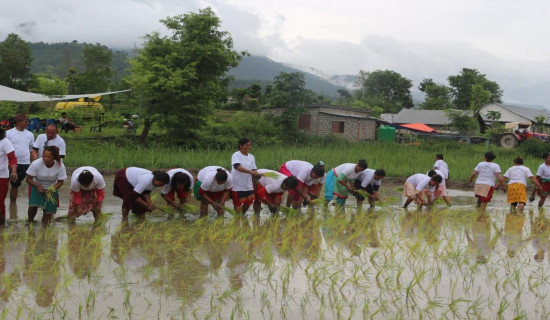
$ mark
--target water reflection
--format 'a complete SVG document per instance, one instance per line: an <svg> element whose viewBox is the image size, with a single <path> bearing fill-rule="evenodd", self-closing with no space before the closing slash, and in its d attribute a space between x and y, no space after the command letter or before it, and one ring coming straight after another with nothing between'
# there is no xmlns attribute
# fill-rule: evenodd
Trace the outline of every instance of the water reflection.
<svg viewBox="0 0 550 320"><path fill-rule="evenodd" d="M534 212L530 210L530 221L531 231L532 245L536 252L534 256L534 260L541 263L544 259L545 252L547 252L550 248L550 219L548 219L543 211L539 212L536 218L534 216Z"/></svg>
<svg viewBox="0 0 550 320"><path fill-rule="evenodd" d="M6 230L4 234L0 234L0 299L5 302L12 296L12 292L16 290L21 285L21 274L26 244L23 235L20 233L16 233Z"/></svg>
<svg viewBox="0 0 550 320"><path fill-rule="evenodd" d="M106 231L105 227L97 223L92 224L77 224L69 225L67 246L68 252L68 261L74 275L80 279L89 278L95 274L101 262L102 254L102 238Z"/></svg>
<svg viewBox="0 0 550 320"><path fill-rule="evenodd" d="M485 212L481 212L471 224L470 232L465 229L465 235L471 252L475 255L477 263L486 264L490 253L494 248L499 235L496 235L491 239L491 221L489 215Z"/></svg>
<svg viewBox="0 0 550 320"><path fill-rule="evenodd" d="M507 213L505 219L505 223L504 228L500 230L502 240L504 244L507 249L507 253L508 257L513 258L517 255L518 251L524 247L525 243L523 239L523 228L525 221L525 214L521 213L513 214L515 213Z"/></svg>

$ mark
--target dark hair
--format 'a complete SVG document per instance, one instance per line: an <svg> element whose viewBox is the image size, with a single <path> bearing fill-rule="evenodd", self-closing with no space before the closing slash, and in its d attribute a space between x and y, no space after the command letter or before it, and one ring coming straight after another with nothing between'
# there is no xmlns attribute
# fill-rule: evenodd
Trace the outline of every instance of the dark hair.
<svg viewBox="0 0 550 320"><path fill-rule="evenodd" d="M523 165L523 158L520 156L519 156L514 159L514 163L518 164Z"/></svg>
<svg viewBox="0 0 550 320"><path fill-rule="evenodd" d="M283 184L290 190L294 190L298 185L298 180L295 176L291 176L286 178L285 178L282 183Z"/></svg>
<svg viewBox="0 0 550 320"><path fill-rule="evenodd" d="M436 154L436 158L443 160L443 154Z"/></svg>
<svg viewBox="0 0 550 320"><path fill-rule="evenodd" d="M1 140L5 138L5 130L0 128L0 140Z"/></svg>
<svg viewBox="0 0 550 320"><path fill-rule="evenodd" d="M66 115L67 113L66 112L62 112L61 115Z"/></svg>
<svg viewBox="0 0 550 320"><path fill-rule="evenodd" d="M545 152L544 154L543 152L542 158L545 159L549 156L550 156L550 153L549 152Z"/></svg>
<svg viewBox="0 0 550 320"><path fill-rule="evenodd" d="M362 168L365 169L369 168L368 167L368 165L366 161L367 160L362 159L358 161L357 165Z"/></svg>
<svg viewBox="0 0 550 320"><path fill-rule="evenodd" d="M427 174L429 177L432 177L438 173L436 171L432 169L433 170L429 170Z"/></svg>
<svg viewBox="0 0 550 320"><path fill-rule="evenodd" d="M385 177L386 173L384 169L376 169L374 174L378 176L380 176Z"/></svg>
<svg viewBox="0 0 550 320"><path fill-rule="evenodd" d="M79 175L77 179L78 182L83 185L88 185L92 182L94 177L92 172L89 172L91 171L84 169Z"/></svg>
<svg viewBox="0 0 550 320"><path fill-rule="evenodd" d="M167 184L170 182L170 178L168 174L164 171L154 171L153 174L153 180L155 180L165 183L163 184Z"/></svg>
<svg viewBox="0 0 550 320"><path fill-rule="evenodd" d="M442 182L442 178L441 176L436 174L437 175L433 175L431 178L431 180L435 182L440 183Z"/></svg>
<svg viewBox="0 0 550 320"><path fill-rule="evenodd" d="M320 163L313 165L312 172L313 172L319 177L323 177L325 174L325 165L323 164L318 164Z"/></svg>
<svg viewBox="0 0 550 320"><path fill-rule="evenodd" d="M489 151L490 152L486 152L484 156L489 162L493 161L496 157L493 152Z"/></svg>
<svg viewBox="0 0 550 320"><path fill-rule="evenodd" d="M251 142L251 140L247 138L241 138L238 142L238 146L241 146L249 142Z"/></svg>
<svg viewBox="0 0 550 320"><path fill-rule="evenodd" d="M17 113L19 114L15 114L14 118L14 122L17 123L21 121L24 121L28 119L27 115L23 113Z"/></svg>
<svg viewBox="0 0 550 320"><path fill-rule="evenodd" d="M43 153L47 151L50 152L55 161L57 161L59 166L61 163L61 157L59 153L59 148L56 146L47 146L46 148L45 146Z"/></svg>
<svg viewBox="0 0 550 320"><path fill-rule="evenodd" d="M190 190L191 186L191 181L188 175L182 172L176 172L172 177L170 181L170 186L171 190L176 191L178 187L178 184L183 184L183 189L187 191Z"/></svg>
<svg viewBox="0 0 550 320"><path fill-rule="evenodd" d="M226 170L222 168L218 168L215 176L215 180L222 182L223 182L227 181L228 177L227 171Z"/></svg>

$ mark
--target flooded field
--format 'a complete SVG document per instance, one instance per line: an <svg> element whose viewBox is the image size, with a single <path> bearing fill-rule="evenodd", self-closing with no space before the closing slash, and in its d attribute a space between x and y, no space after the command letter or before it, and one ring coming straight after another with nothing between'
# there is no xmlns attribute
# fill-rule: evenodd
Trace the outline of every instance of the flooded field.
<svg viewBox="0 0 550 320"><path fill-rule="evenodd" d="M61 219L48 229L39 225L25 226L26 196L21 195L8 227L0 230L0 319L228 319L362 319L477 318L481 319L512 318L545 319L550 318L550 273L548 252L550 245L550 216L546 211L539 212L533 204L528 205L525 215L510 214L503 193L498 193L485 214L479 214L473 206L475 201L471 191L449 190L454 205L448 210L443 204L430 212L403 211L400 207L400 193L393 187L382 188L383 204L372 211L355 212L355 199L348 199L349 210L340 214L320 209L289 217L272 217L265 213L244 218L200 219L194 214L170 216L161 211L148 215L145 221L138 221L131 217L129 223L121 223L120 201L108 196L103 210L109 214L102 223L94 225L92 215L79 218L73 227ZM66 214L68 200L62 199L58 217ZM62 195L69 193L64 185Z"/></svg>

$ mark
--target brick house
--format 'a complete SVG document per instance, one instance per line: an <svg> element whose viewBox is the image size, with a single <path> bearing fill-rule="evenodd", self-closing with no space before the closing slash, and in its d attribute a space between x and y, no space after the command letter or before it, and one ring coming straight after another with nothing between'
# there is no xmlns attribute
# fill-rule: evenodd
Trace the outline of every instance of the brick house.
<svg viewBox="0 0 550 320"><path fill-rule="evenodd" d="M306 113L302 114L298 121L298 128L307 134L322 136L332 134L350 141L361 141L368 140L372 141L376 139L376 129L380 120L370 116L367 110L343 107L324 104L312 104L304 107ZM283 108L270 108L264 111L269 112L275 115L281 115Z"/></svg>

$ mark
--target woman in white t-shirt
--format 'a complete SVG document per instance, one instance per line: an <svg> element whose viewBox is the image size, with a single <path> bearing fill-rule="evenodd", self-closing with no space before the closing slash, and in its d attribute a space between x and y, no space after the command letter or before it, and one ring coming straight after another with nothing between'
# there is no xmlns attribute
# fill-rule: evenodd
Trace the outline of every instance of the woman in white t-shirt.
<svg viewBox="0 0 550 320"><path fill-rule="evenodd" d="M268 206L271 213L275 214L279 208L282 201L282 196L286 191L293 190L298 186L298 179L293 176L288 177L282 173L267 169L259 169L258 172L263 175L257 182L255 189L254 213L259 214L261 209L261 202ZM269 175L271 176L264 176Z"/></svg>
<svg viewBox="0 0 550 320"><path fill-rule="evenodd" d="M200 209L200 216L203 217L207 216L208 212L208 204L212 205L217 212L218 216L222 216L225 211L224 203L228 198L233 186L232 178L228 171L218 166L207 166L199 171L194 185L194 197L201 202Z"/></svg>
<svg viewBox="0 0 550 320"><path fill-rule="evenodd" d="M344 207L349 192L354 193L355 191L353 183L359 176L361 172L368 168L366 160L359 160L358 164L350 163L341 164L328 172L325 185L325 201L327 205L335 195L337 205Z"/></svg>
<svg viewBox="0 0 550 320"><path fill-rule="evenodd" d="M67 177L66 171L59 152L59 148L55 146L47 146L44 150L42 157L32 162L27 171L26 183L30 186L28 220L29 222L33 222L39 207L43 209L44 213L41 221L45 225L49 224L57 210L58 204L58 192Z"/></svg>
<svg viewBox="0 0 550 320"><path fill-rule="evenodd" d="M15 154L15 150L10 140L5 138L6 135L4 130L0 128L0 226L3 226L5 223L5 206L4 202L8 192L10 178L12 182L17 180L17 160Z"/></svg>
<svg viewBox="0 0 550 320"><path fill-rule="evenodd" d="M105 190L106 184L102 175L93 167L87 166L78 168L74 171L71 178L69 207L68 216L70 221L73 222L78 217L91 211L96 221L101 217L102 203L105 197Z"/></svg>
<svg viewBox="0 0 550 320"><path fill-rule="evenodd" d="M252 178L260 176L256 173L257 169L254 156L249 153L252 144L251 139L243 138L238 141L238 151L233 154L231 160L231 164L232 168L231 172L233 183L233 188L231 194L235 210L237 214L245 213L254 201L254 188Z"/></svg>
<svg viewBox="0 0 550 320"><path fill-rule="evenodd" d="M501 183L504 183L508 178L507 195L508 203L517 208L519 212L523 212L523 210L527 201L527 196L526 189L527 179L529 179L539 188L543 188L533 175L530 169L523 165L523 159L517 156L514 160L514 165L505 172L501 179Z"/></svg>
<svg viewBox="0 0 550 320"><path fill-rule="evenodd" d="M538 203L538 207L541 208L544 204L548 195L550 195L550 153L547 152L543 154L543 159L544 161L539 167L536 174L536 178L543 188L537 189L532 190L535 192L536 191L540 198ZM533 193L530 200L534 201L535 197Z"/></svg>
<svg viewBox="0 0 550 320"><path fill-rule="evenodd" d="M298 185L296 189L288 191L287 202L287 206L291 206L296 209L302 204L302 200L307 204L312 200L308 193L310 188L311 187L316 184L320 184L324 183L325 177L325 167L324 163L320 162L315 165L305 161L297 160L291 160L286 162L279 168L279 172L289 177L294 175L298 180Z"/></svg>
<svg viewBox="0 0 550 320"><path fill-rule="evenodd" d="M180 168L174 168L167 171L170 178L170 182L163 187L161 191L161 195L168 205L172 207L177 210L182 210L184 204L188 203L190 197L193 179L193 176L187 170ZM179 200L179 205L176 201L176 195Z"/></svg>
<svg viewBox="0 0 550 320"><path fill-rule="evenodd" d="M475 195L478 199L477 202L477 206L482 209L485 209L487 205L491 200L495 187L495 179L499 179L499 187L501 186L500 177L501 170L499 165L493 162L496 157L493 152L486 152L484 156L484 161L479 163L475 168L471 176L468 181L472 182L477 175L478 177L474 186L474 191Z"/></svg>

